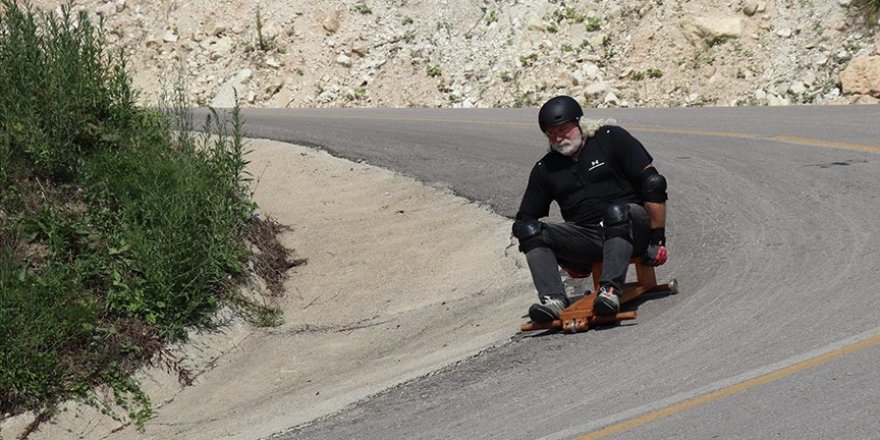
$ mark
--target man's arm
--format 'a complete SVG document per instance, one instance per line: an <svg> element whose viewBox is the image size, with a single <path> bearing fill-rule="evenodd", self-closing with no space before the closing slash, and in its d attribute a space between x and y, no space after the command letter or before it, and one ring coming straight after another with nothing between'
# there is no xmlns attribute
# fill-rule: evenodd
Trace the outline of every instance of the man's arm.
<svg viewBox="0 0 880 440"><path fill-rule="evenodd" d="M666 212L666 181L650 163L644 170L643 174L642 191L644 202L644 206L649 218L650 232L649 242L644 260L649 266L659 266L666 262L668 254L665 245L666 241L665 234Z"/></svg>
<svg viewBox="0 0 880 440"><path fill-rule="evenodd" d="M645 202L644 205L650 220L650 228L653 230L659 228L665 228L666 212L666 203Z"/></svg>

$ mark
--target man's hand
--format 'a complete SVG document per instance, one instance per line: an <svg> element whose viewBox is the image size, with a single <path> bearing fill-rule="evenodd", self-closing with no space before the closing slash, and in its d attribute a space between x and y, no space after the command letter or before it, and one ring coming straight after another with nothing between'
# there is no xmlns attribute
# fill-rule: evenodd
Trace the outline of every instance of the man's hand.
<svg viewBox="0 0 880 440"><path fill-rule="evenodd" d="M643 261L647 266L658 266L662 265L667 261L668 253L665 244L665 228L656 228L651 230L651 235L649 242Z"/></svg>

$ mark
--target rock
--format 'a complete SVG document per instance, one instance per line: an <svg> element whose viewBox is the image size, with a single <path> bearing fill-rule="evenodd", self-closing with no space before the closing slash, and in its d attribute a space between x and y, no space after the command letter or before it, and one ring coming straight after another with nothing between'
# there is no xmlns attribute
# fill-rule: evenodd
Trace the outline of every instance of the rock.
<svg viewBox="0 0 880 440"><path fill-rule="evenodd" d="M827 55L825 54L818 54L814 56L813 60L813 64L816 66L822 66L826 65L829 59Z"/></svg>
<svg viewBox="0 0 880 440"><path fill-rule="evenodd" d="M246 91L246 86L253 74L252 69L243 69L222 85L211 102L210 106L217 108L230 108L235 106L236 102L236 95L240 100Z"/></svg>
<svg viewBox="0 0 880 440"><path fill-rule="evenodd" d="M792 36L793 32L790 28L778 28L775 33L780 37L784 38L788 38Z"/></svg>
<svg viewBox="0 0 880 440"><path fill-rule="evenodd" d="M341 54L336 57L336 63L341 65L345 67L351 67L352 63L352 59L348 56L344 54Z"/></svg>
<svg viewBox="0 0 880 440"><path fill-rule="evenodd" d="M861 95L851 102L854 104L858 104L871 105L880 104L880 99L874 97L870 95Z"/></svg>
<svg viewBox="0 0 880 440"><path fill-rule="evenodd" d="M227 27L222 24L212 23L205 27L206 35L214 37L218 37L223 34L227 32Z"/></svg>
<svg viewBox="0 0 880 440"><path fill-rule="evenodd" d="M811 72L807 72L804 76L802 80L804 84L808 86L808 87L812 87L816 82L817 78L815 73Z"/></svg>
<svg viewBox="0 0 880 440"><path fill-rule="evenodd" d="M581 71L585 75L587 79L594 80L599 79L601 75L601 69L597 65L590 62L585 62L581 64Z"/></svg>
<svg viewBox="0 0 880 440"><path fill-rule="evenodd" d="M619 99L614 92L609 91L605 96L603 100L603 103L607 105L616 105L620 104L620 100Z"/></svg>
<svg viewBox="0 0 880 440"><path fill-rule="evenodd" d="M269 99L280 91L284 84L283 79L278 79L268 84L264 89L264 93Z"/></svg>
<svg viewBox="0 0 880 440"><path fill-rule="evenodd" d="M697 16L684 21L681 26L685 37L694 45L710 45L721 39L728 38L740 38L743 33L743 19L740 17L727 17Z"/></svg>
<svg viewBox="0 0 880 440"><path fill-rule="evenodd" d="M880 39L879 37L875 45L875 53L878 55L880 55Z"/></svg>
<svg viewBox="0 0 880 440"><path fill-rule="evenodd" d="M774 94L771 94L767 96L768 101L768 105L773 106L786 106L791 104L791 101L786 98L782 98Z"/></svg>
<svg viewBox="0 0 880 440"><path fill-rule="evenodd" d="M110 17L117 14L118 10L117 6L115 2L109 2L97 7L95 12L98 16L105 17Z"/></svg>
<svg viewBox="0 0 880 440"><path fill-rule="evenodd" d="M172 44L177 43L178 39L178 36L171 30L169 30L164 33L163 38L162 38L165 43L169 43Z"/></svg>
<svg viewBox="0 0 880 440"><path fill-rule="evenodd" d="M791 83L788 89L788 92L796 96L802 95L807 89L806 85L801 81L795 81Z"/></svg>
<svg viewBox="0 0 880 440"><path fill-rule="evenodd" d="M210 45L212 53L211 58L215 60L215 56L224 57L232 51L234 44L232 38L228 37L223 37L219 39L211 46Z"/></svg>
<svg viewBox="0 0 880 440"><path fill-rule="evenodd" d="M156 37L151 35L146 38L144 43L146 48L155 48L159 46L160 44L159 40Z"/></svg>
<svg viewBox="0 0 880 440"><path fill-rule="evenodd" d="M844 94L854 94L871 95L876 97L880 97L880 56L874 55L875 56L858 57L853 59L849 64L840 74L840 80Z"/></svg>
<svg viewBox="0 0 880 440"><path fill-rule="evenodd" d="M368 55L370 49L368 45L364 41L360 40L356 40L353 44L352 42L351 51L354 53L362 57Z"/></svg>
<svg viewBox="0 0 880 440"><path fill-rule="evenodd" d="M540 14L533 14L530 18L527 24L527 29L533 31L543 31L547 28L543 18Z"/></svg>
<svg viewBox="0 0 880 440"><path fill-rule="evenodd" d="M329 34L333 34L337 32L340 27L340 20L338 14L333 14L329 15L322 20L321 24L324 30Z"/></svg>
<svg viewBox="0 0 880 440"><path fill-rule="evenodd" d="M264 64L269 67L272 68L276 69L281 67L283 65L274 57L269 57L269 58L265 60Z"/></svg>
<svg viewBox="0 0 880 440"><path fill-rule="evenodd" d="M747 1L742 10L743 10L744 14L751 17L752 16L757 12L758 8L758 3L757 1L753 1L749 0L751 1Z"/></svg>
<svg viewBox="0 0 880 440"><path fill-rule="evenodd" d="M839 5L845 8L850 6L852 2L852 0L838 0Z"/></svg>
<svg viewBox="0 0 880 440"><path fill-rule="evenodd" d="M766 100L768 96L766 92L762 89L759 89L755 91L754 95L756 99L762 102Z"/></svg>
<svg viewBox="0 0 880 440"><path fill-rule="evenodd" d="M253 91L249 91L247 95L247 102L251 104L254 104L256 100L256 95Z"/></svg>

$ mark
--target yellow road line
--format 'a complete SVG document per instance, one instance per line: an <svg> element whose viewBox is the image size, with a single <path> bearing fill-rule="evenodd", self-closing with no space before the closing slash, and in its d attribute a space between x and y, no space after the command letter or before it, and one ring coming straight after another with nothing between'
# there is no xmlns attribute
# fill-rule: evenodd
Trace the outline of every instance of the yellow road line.
<svg viewBox="0 0 880 440"><path fill-rule="evenodd" d="M679 403L665 407L619 423L611 425L577 438L577 440L596 440L643 425L698 406L706 404L791 375L812 368L857 351L880 344L880 334L871 337L852 344L797 363L789 366L748 380L731 385L713 392L707 393Z"/></svg>
<svg viewBox="0 0 880 440"><path fill-rule="evenodd" d="M842 149L880 154L880 146L828 141L811 138L785 135L771 136L754 133L747 133L678 128L668 128L632 125L627 125L627 128L637 131L698 136L746 139L761 139L792 144L829 148ZM530 126L535 124L527 122L500 120L496 121L473 119L444 119L409 117L372 116L359 116L339 115L331 118L339 119L388 120L406 122L445 122L471 124L517 126ZM330 118L325 115L298 115L301 117Z"/></svg>

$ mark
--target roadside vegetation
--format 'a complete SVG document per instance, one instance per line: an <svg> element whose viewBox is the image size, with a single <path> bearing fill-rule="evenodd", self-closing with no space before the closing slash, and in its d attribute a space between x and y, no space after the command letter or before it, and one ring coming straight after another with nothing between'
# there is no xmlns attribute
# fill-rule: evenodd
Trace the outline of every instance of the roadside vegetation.
<svg viewBox="0 0 880 440"><path fill-rule="evenodd" d="M208 135L193 134L184 103L179 99L163 111L138 108L122 54L104 52L102 31L84 15L73 15L68 5L61 15L35 12L15 0L0 0L0 418L33 410L39 423L51 417L58 403L74 398L141 425L152 415L150 401L131 374L149 362L175 371L183 384L190 378L168 350L169 343L185 340L191 326L210 327L219 305L231 305L260 325L275 325L281 321L279 311L240 294L238 285L249 280L251 266L278 292L286 269L295 264L275 239L282 226L254 215L256 207L248 190L242 120L237 108L227 116L212 112L206 124Z"/></svg>
<svg viewBox="0 0 880 440"><path fill-rule="evenodd" d="M870 25L878 25L877 20L880 15L880 0L855 0L853 3L857 10L864 14L867 20Z"/></svg>

